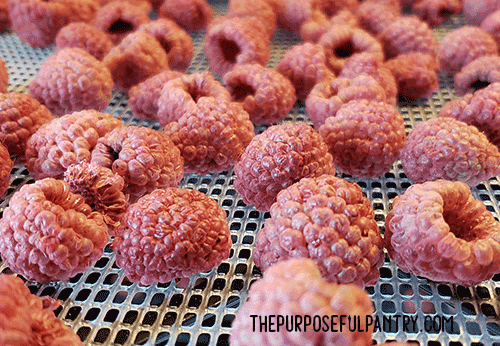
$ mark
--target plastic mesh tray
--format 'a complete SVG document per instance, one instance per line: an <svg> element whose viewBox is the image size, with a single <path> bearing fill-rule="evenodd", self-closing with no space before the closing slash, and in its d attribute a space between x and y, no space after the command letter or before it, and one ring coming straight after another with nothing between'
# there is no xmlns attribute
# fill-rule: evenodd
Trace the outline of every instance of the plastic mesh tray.
<svg viewBox="0 0 500 346"><path fill-rule="evenodd" d="M100 260L84 273L76 276L67 283L40 284L33 282L26 283L32 293L42 296L48 295L61 300L63 305L55 312L59 318L72 327L87 345L227 345L232 322L238 309L246 298L250 284L262 276L251 260L257 232L268 215L246 206L233 188L233 175L232 171L222 174L205 175L185 174L180 186L199 190L218 201L219 205L227 211L233 245L230 257L214 270L170 283L141 287L127 280L120 269L114 263L114 255L109 246ZM386 257L379 282L365 290L371 295L378 318L398 315L417 316L421 329L425 316L454 318L453 328L448 322L442 332L411 330L405 333L401 327L374 333L376 343L393 340L407 340L423 346L500 345L500 275L475 287L468 288L444 283L436 283L404 273ZM0 55L6 63L10 76L9 91L26 92L30 81L35 75L40 65L53 51L53 47L45 49L32 49L20 41L16 34L0 34ZM389 173L378 179L358 179L343 175L348 180L358 183L372 204L378 224L382 229L392 200L412 184L404 174L398 161ZM436 116L443 104L456 97L453 88L453 78L442 73L439 88L430 98L416 102L398 104L408 132L420 121ZM495 215L499 216L500 183L496 178L473 189L476 198L480 198ZM125 95L115 92L106 112L122 118L125 123L159 128L159 124L133 120ZM272 39L271 56L268 66L275 67L283 55L291 46L300 42L297 37L277 30ZM0 211L5 208L11 195L24 184L35 181L22 165L13 168L8 196L0 202ZM187 73L208 70L208 64L203 52L204 32L192 35L196 53ZM451 30L464 24L462 17L456 16L434 31L438 40ZM297 104L285 121L309 121L302 104ZM228 5L223 3L211 3L216 15L224 15ZM12 272L0 261L0 273ZM266 128L262 126L255 130L261 132Z"/></svg>

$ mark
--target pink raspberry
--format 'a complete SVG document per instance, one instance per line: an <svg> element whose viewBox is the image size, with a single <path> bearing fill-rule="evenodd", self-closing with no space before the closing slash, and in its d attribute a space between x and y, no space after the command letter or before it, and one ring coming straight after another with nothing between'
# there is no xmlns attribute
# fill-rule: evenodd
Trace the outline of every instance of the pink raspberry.
<svg viewBox="0 0 500 346"><path fill-rule="evenodd" d="M319 128L319 132L327 144L332 155L335 166L345 173L358 177L375 178L389 171L397 158L405 140L405 133L404 120L395 107L384 103L368 100L354 100L342 106L334 117L327 118L324 124Z"/></svg>
<svg viewBox="0 0 500 346"><path fill-rule="evenodd" d="M497 44L497 46L500 45L500 9L499 9L487 16L482 22L480 26L480 29L491 35Z"/></svg>
<svg viewBox="0 0 500 346"><path fill-rule="evenodd" d="M134 118L156 121L158 120L157 114L158 112L158 100L160 97L164 84L173 79L181 77L183 75L180 71L166 70L132 87L129 91L128 105L132 111Z"/></svg>
<svg viewBox="0 0 500 346"><path fill-rule="evenodd" d="M0 162L1 166L0 171L0 198L3 198L7 193L8 188L10 184L10 177L12 168L14 164L10 157L9 153L6 147L2 144L0 144Z"/></svg>
<svg viewBox="0 0 500 346"><path fill-rule="evenodd" d="M467 93L473 93L476 91L486 87L491 84L500 82L500 56L488 55L477 58L463 67L460 72L456 74L454 78L455 90L458 95L463 95Z"/></svg>
<svg viewBox="0 0 500 346"><path fill-rule="evenodd" d="M69 184L71 192L82 196L87 204L91 206L93 211L101 213L108 229L108 234L112 236L116 235L116 230L121 226L121 218L128 206L128 200L122 191L126 181L118 174L113 172L108 168L82 161L81 163L71 165L64 174L64 180Z"/></svg>
<svg viewBox="0 0 500 346"><path fill-rule="evenodd" d="M432 27L438 26L451 16L460 12L462 8L462 2L459 0L419 0L413 7L413 12L421 19Z"/></svg>
<svg viewBox="0 0 500 346"><path fill-rule="evenodd" d="M217 266L224 260L228 258L232 244L229 228L226 221L226 212L218 206L217 202L198 191L172 187L163 189L157 189L140 199L129 207L123 218L124 230L115 237L112 246L116 254L116 264L124 270L127 278L133 282L138 282L142 285L148 285L159 282L166 283L176 278L188 277L201 272L206 272Z"/></svg>
<svg viewBox="0 0 500 346"><path fill-rule="evenodd" d="M480 25L485 18L492 13L500 9L500 0L463 0L463 15L471 25Z"/></svg>
<svg viewBox="0 0 500 346"><path fill-rule="evenodd" d="M474 60L482 56L491 55L498 55L498 48L494 39L487 33L477 27L469 26L463 26L452 31L445 35L439 46L439 63L441 69L453 75L459 72L465 66Z"/></svg>
<svg viewBox="0 0 500 346"><path fill-rule="evenodd" d="M65 48L57 52L42 63L38 72L29 85L29 94L45 106L56 116L61 116L72 112L93 109L101 112L107 108L112 93L113 81L110 72L103 63L92 56L84 50L79 48Z"/></svg>
<svg viewBox="0 0 500 346"><path fill-rule="evenodd" d="M92 152L90 163L107 167L124 178L125 184L123 191L126 195L130 195L130 202L133 203L141 197L155 189L176 186L180 183L184 172L183 167L183 160L179 150L167 136L153 129L145 127L128 126L114 129L98 140Z"/></svg>
<svg viewBox="0 0 500 346"><path fill-rule="evenodd" d="M401 162L407 177L417 183L442 179L464 182L470 186L474 186L483 181L500 174L500 154L497 147L489 142L486 136L475 127L449 117L438 117L418 124L410 133L400 153Z"/></svg>
<svg viewBox="0 0 500 346"><path fill-rule="evenodd" d="M117 46L113 47L103 60L103 62L110 71L114 82L114 88L123 92L128 92L130 88L163 71L169 68L168 63L168 57L160 43L152 35L139 31L137 31L126 36Z"/></svg>
<svg viewBox="0 0 500 346"><path fill-rule="evenodd" d="M340 26L333 25L326 33L322 35L318 42L324 49L326 56L326 63L328 68L336 74L340 73L346 59L355 54L362 53L368 53L374 55L378 58L383 59L384 55L382 47L378 41L364 30L346 25Z"/></svg>
<svg viewBox="0 0 500 346"><path fill-rule="evenodd" d="M427 54L419 52L409 52L397 56L385 62L384 66L389 69L394 76L398 85L398 94L405 97L414 98L422 98L429 97L438 87L439 82L437 73L438 65L435 58Z"/></svg>
<svg viewBox="0 0 500 346"><path fill-rule="evenodd" d="M118 1L124 1L129 3L140 8L147 13L148 13L153 9L153 5L151 1L147 0L98 0L101 6L104 6L110 3Z"/></svg>
<svg viewBox="0 0 500 346"><path fill-rule="evenodd" d="M129 34L137 30L140 25L150 21L147 11L136 4L135 5L125 0L113 1L103 6L98 12L92 23L97 28L109 34L114 44L118 44Z"/></svg>
<svg viewBox="0 0 500 346"><path fill-rule="evenodd" d="M264 271L282 261L296 257L310 258L318 264L322 277L328 282L343 284L355 284L362 287L375 284L380 276L378 268L383 262L383 243L378 226L374 218L374 212L368 199L364 197L360 186L329 174L310 178L305 178L281 191L271 209L271 218L267 219L264 226L258 233L253 258L256 265Z"/></svg>
<svg viewBox="0 0 500 346"><path fill-rule="evenodd" d="M50 111L43 105L28 95L15 92L0 94L0 142L8 149L11 158L21 162L24 156L26 147L26 143L32 134L36 132L42 125L50 121L54 118Z"/></svg>
<svg viewBox="0 0 500 346"><path fill-rule="evenodd" d="M332 77L333 73L328 68L326 64L326 56L323 47L319 44L305 43L296 45L286 52L276 68L277 71L289 79L292 83L295 89L297 99L304 100L315 85L324 79Z"/></svg>
<svg viewBox="0 0 500 346"><path fill-rule="evenodd" d="M384 49L386 59L392 58L402 53L408 53L412 51L416 51L428 54L434 57L437 57L438 45L434 34L428 25L416 16L412 15L413 16L402 16L390 25L381 31L378 38Z"/></svg>
<svg viewBox="0 0 500 346"><path fill-rule="evenodd" d="M308 42L317 43L322 35L328 31L332 25L347 25L353 27L358 27L358 20L355 14L348 10L341 10L331 17L330 19L325 15L323 13L319 12L317 16L313 16L311 19L306 22L301 26L299 36L303 41Z"/></svg>
<svg viewBox="0 0 500 346"><path fill-rule="evenodd" d="M362 289L354 285L338 285L326 282L322 278L318 267L311 259L293 258L279 263L264 273L264 277L253 284L250 289L248 298L237 312L233 325L230 338L231 346L247 346L254 345L269 346L278 344L291 346L302 345L320 345L327 346L346 345L368 346L372 345L372 335L373 327L366 324L366 316L371 316L373 312L373 306L369 295ZM270 315L287 317L289 327L293 322L289 320L295 316L326 316L330 317L342 315L357 318L361 321L359 327L352 332L348 328L344 328L342 332L331 330L327 331L301 328L300 331L288 332L286 326L282 325L278 332L265 332L259 329L259 320L270 319ZM254 320L251 316L256 316L257 329L254 329Z"/></svg>
<svg viewBox="0 0 500 346"><path fill-rule="evenodd" d="M96 144L98 139L117 127L123 127L124 125L121 121L108 114L90 110L73 113L54 119L50 122L43 125L31 136L26 145L26 166L35 179L39 180L48 177L53 177L60 180L67 168L71 165L85 160L90 162L91 152Z"/></svg>
<svg viewBox="0 0 500 346"><path fill-rule="evenodd" d="M46 178L31 184L24 185L14 193L0 220L0 253L3 261L15 272L30 280L35 280L39 282L68 281L71 277L88 269L92 263L101 257L108 240L107 228L100 213L93 211L80 195L71 193L69 185L64 181L51 178Z"/></svg>
<svg viewBox="0 0 500 346"><path fill-rule="evenodd" d="M398 13L401 14L403 5L407 5L405 3L406 0L365 0L362 2L377 4L377 5L381 5L387 7L392 12Z"/></svg>
<svg viewBox="0 0 500 346"><path fill-rule="evenodd" d="M80 48L86 51L91 55L98 60L102 60L114 45L109 35L105 32L88 23L79 22L77 23L72 23L62 28L58 33L55 39L56 47L59 50L67 47Z"/></svg>
<svg viewBox="0 0 500 346"><path fill-rule="evenodd" d="M9 83L9 74L6 66L4 61L0 58L0 93L7 93L7 91Z"/></svg>
<svg viewBox="0 0 500 346"><path fill-rule="evenodd" d="M468 186L461 182L452 182L444 180L439 180L410 186L403 195L397 196L392 203L392 210L386 218L385 243L389 255L401 269L432 280L467 286L473 286L491 278L500 271L500 263L496 260L500 255L500 225L482 202L474 198Z"/></svg>
<svg viewBox="0 0 500 346"><path fill-rule="evenodd" d="M270 55L270 39L265 30L257 19L250 17L232 17L215 21L208 29L205 37L204 50L209 63L210 68L221 77L232 69L237 64L257 63L264 66L268 62Z"/></svg>
<svg viewBox="0 0 500 346"><path fill-rule="evenodd" d="M246 0L233 0L229 2L227 17L253 17L259 20L262 26L264 26L266 32L270 37L276 29L277 16L271 4L266 0L254 0L250 1Z"/></svg>
<svg viewBox="0 0 500 346"><path fill-rule="evenodd" d="M59 301L47 296L41 298L31 293L29 289L25 286L22 279L13 275L0 274L0 300L2 303L2 308L0 311L0 319L2 323L0 326L0 344L12 346L37 345L59 345L63 344L75 346L84 346L79 337L70 327L65 325L61 320L57 318L53 312L60 304Z"/></svg>
<svg viewBox="0 0 500 346"><path fill-rule="evenodd" d="M188 31L205 30L213 18L213 11L206 0L179 0L177 1L163 1L162 5L159 7L158 12L159 17L167 18L175 21L181 27Z"/></svg>
<svg viewBox="0 0 500 346"><path fill-rule="evenodd" d="M242 197L244 203L253 206L260 211L268 211L276 199L278 192L305 177L315 177L323 174L335 172L331 156L328 152L328 148L323 139L312 127L305 123L282 123L284 124L271 126L262 133L254 137L237 163L234 168L235 176L234 185L235 189Z"/></svg>
<svg viewBox="0 0 500 346"><path fill-rule="evenodd" d="M385 91L374 78L364 73L363 73L353 79L343 78L335 78L327 79L315 85L311 92L308 96L305 103L307 113L315 128L318 130L328 117L334 117L341 106L353 100L364 99L382 102L386 101Z"/></svg>
<svg viewBox="0 0 500 346"><path fill-rule="evenodd" d="M157 116L159 121L162 126L166 126L170 122L178 120L184 113L188 111L201 100L207 97L212 97L224 101L230 101L231 96L227 90L215 79L211 73L207 71L185 75L179 78L173 79L164 84L160 97L158 99L158 111Z"/></svg>
<svg viewBox="0 0 500 346"><path fill-rule="evenodd" d="M223 81L230 93L232 101L241 103L246 112L248 112L251 121L256 124L271 124L283 120L292 108L296 100L295 90L292 84L288 79L278 72L264 67L258 64L247 64L243 65L237 65L230 71L224 75Z"/></svg>
<svg viewBox="0 0 500 346"><path fill-rule="evenodd" d="M398 8L392 7L382 3L373 1L363 1L358 8L356 13L359 24L360 27L372 35L376 36L401 16L400 9Z"/></svg>
<svg viewBox="0 0 500 346"><path fill-rule="evenodd" d="M191 36L173 21L163 18L141 25L138 30L149 34L159 41L159 42L167 54L169 68L173 70L183 71L187 69L191 63L194 53L194 48Z"/></svg>
<svg viewBox="0 0 500 346"><path fill-rule="evenodd" d="M169 123L164 129L164 134L168 136L179 149L184 159L184 171L200 174L215 173L226 171L232 168L250 142L254 135L254 128L247 113L240 104L231 102L218 100L214 98L203 98L193 107L184 113L177 121Z"/></svg>

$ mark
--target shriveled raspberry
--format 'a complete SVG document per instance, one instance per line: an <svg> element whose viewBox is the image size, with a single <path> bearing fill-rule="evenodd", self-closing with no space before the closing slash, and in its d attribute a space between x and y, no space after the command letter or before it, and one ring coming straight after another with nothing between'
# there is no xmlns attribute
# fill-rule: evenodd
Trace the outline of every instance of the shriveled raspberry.
<svg viewBox="0 0 500 346"><path fill-rule="evenodd" d="M167 54L169 68L173 70L183 71L187 69L191 63L194 53L194 48L191 36L173 21L163 18L161 18L154 21L141 25L138 30L149 34L159 41L159 42Z"/></svg>
<svg viewBox="0 0 500 346"><path fill-rule="evenodd" d="M96 144L98 139L117 127L123 127L124 125L119 119L115 119L112 115L91 110L76 112L54 119L50 122L43 125L31 136L26 145L26 167L37 180L48 177L53 177L58 179L62 178L65 171L71 165L85 160L90 161L91 152Z"/></svg>
<svg viewBox="0 0 500 346"><path fill-rule="evenodd" d="M95 211L101 213L106 224L110 236L116 235L116 230L121 226L121 218L127 209L128 205L128 201L123 192L125 181L120 175L111 171L111 169L84 161L76 164L71 165L64 174L64 180L69 184L71 192L82 196L87 204Z"/></svg>
<svg viewBox="0 0 500 346"><path fill-rule="evenodd" d="M489 279L500 270L500 263L496 260L500 255L500 225L482 202L475 199L467 185L461 182L452 182L444 180L439 180L410 186L403 195L397 196L392 203L392 210L386 218L385 243L389 255L401 269L432 280L467 286L472 286Z"/></svg>
<svg viewBox="0 0 500 346"><path fill-rule="evenodd" d="M497 46L500 45L500 9L499 9L487 16L482 22L480 26L480 29L491 35L497 44Z"/></svg>
<svg viewBox="0 0 500 346"><path fill-rule="evenodd" d="M386 97L386 102L392 105L396 105L397 101L397 96L398 90L396 81L391 71L384 66L383 61L374 55L366 53L359 53L361 54L356 54L345 60L343 69L338 77L354 79L361 73L365 73L372 77L385 89Z"/></svg>
<svg viewBox="0 0 500 346"><path fill-rule="evenodd" d="M472 94L468 94L464 96L446 103L442 108L439 114L440 117L451 117L470 125L475 126L481 132L485 134L489 141L500 149L500 83L493 83L487 87L479 90Z"/></svg>
<svg viewBox="0 0 500 346"><path fill-rule="evenodd" d="M179 78L173 79L165 83L158 99L158 111L157 116L161 125L164 126L171 122L179 119L185 112L189 110L205 97L213 97L219 100L226 101L230 101L230 93L215 79L211 73L207 71L187 75L183 75Z"/></svg>
<svg viewBox="0 0 500 346"><path fill-rule="evenodd" d="M102 60L114 45L109 35L105 32L88 23L79 22L77 23L72 23L62 28L58 33L55 39L56 48L60 50L67 47L80 48L86 51L98 60Z"/></svg>
<svg viewBox="0 0 500 346"><path fill-rule="evenodd" d="M459 0L419 0L413 7L413 12L421 19L432 27L438 26L451 16L460 12L462 8L462 2Z"/></svg>
<svg viewBox="0 0 500 346"><path fill-rule="evenodd" d="M29 86L29 94L45 106L56 116L61 116L72 112L90 109L101 111L106 109L112 94L113 80L110 72L103 62L98 60L81 48L64 48L54 54L42 63L37 74Z"/></svg>
<svg viewBox="0 0 500 346"><path fill-rule="evenodd" d="M441 69L453 75L459 72L465 66L474 60L482 56L491 55L498 55L498 47L494 39L487 33L477 27L469 26L463 26L452 31L445 35L439 46L439 63Z"/></svg>
<svg viewBox="0 0 500 346"><path fill-rule="evenodd" d="M455 90L458 95L463 95L467 93L473 93L476 91L484 88L491 84L500 82L500 56L488 55L477 58L463 67L460 72L455 75L454 80Z"/></svg>
<svg viewBox="0 0 500 346"><path fill-rule="evenodd" d="M292 108L296 100L295 90L291 82L287 78L277 71L266 68L258 64L245 64L243 65L237 65L229 72L224 75L223 81L231 96L231 100L235 102L241 103L245 111L248 112L251 121L256 124L271 124L283 120Z"/></svg>
<svg viewBox="0 0 500 346"><path fill-rule="evenodd" d="M416 51L428 54L434 57L437 57L438 44L434 35L428 24L423 21L415 15L410 16L402 16L390 25L381 31L378 37L377 37L384 49L386 59L389 59L403 53L408 53L412 51Z"/></svg>
<svg viewBox="0 0 500 346"><path fill-rule="evenodd" d="M328 148L323 139L312 127L305 123L282 123L284 124L271 126L262 133L254 137L233 169L236 175L234 183L235 190L241 195L244 202L260 211L268 211L276 199L278 192L305 177L314 177L324 174L335 172L331 156L328 152Z"/></svg>
<svg viewBox="0 0 500 346"><path fill-rule="evenodd" d="M389 69L394 76L398 85L398 94L405 97L416 98L422 98L430 96L438 87L439 81L437 73L438 65L435 58L427 54L419 52L409 52L397 56L385 62L384 66Z"/></svg>
<svg viewBox="0 0 500 346"><path fill-rule="evenodd" d="M327 16L320 12L316 15L315 15L301 26L299 35L303 41L308 42L317 43L322 35L328 31L332 25L347 25L353 27L358 27L358 20L355 14L348 10L341 10L329 19Z"/></svg>
<svg viewBox="0 0 500 346"><path fill-rule="evenodd" d="M246 0L233 0L229 2L228 12L227 17L253 17L259 20L261 24L261 26L265 28L266 33L270 36L272 35L276 28L277 16L271 4L266 0L254 0L250 1Z"/></svg>
<svg viewBox="0 0 500 346"><path fill-rule="evenodd" d="M112 2L120 1L124 1L129 3L140 8L144 11L148 13L153 9L153 4L148 0L98 0L101 6L104 6Z"/></svg>
<svg viewBox="0 0 500 346"><path fill-rule="evenodd" d="M125 0L113 1L103 6L98 12L92 23L97 28L109 34L114 43L117 44L121 42L125 36L137 30L140 25L150 21L148 14L148 11Z"/></svg>
<svg viewBox="0 0 500 346"><path fill-rule="evenodd" d="M176 186L180 183L184 172L183 167L183 160L179 150L167 136L153 129L145 127L129 126L114 129L98 140L92 152L90 162L109 168L124 178L125 184L123 191L126 195L130 195L129 199L132 204L141 197L155 189Z"/></svg>
<svg viewBox="0 0 500 346"><path fill-rule="evenodd" d="M363 1L358 8L356 13L359 24L360 27L375 37L392 23L397 20L397 18L401 16L400 9L381 3L373 1Z"/></svg>
<svg viewBox="0 0 500 346"><path fill-rule="evenodd" d="M276 68L277 71L289 79L292 83L295 89L297 99L304 100L315 85L324 79L332 77L333 73L328 68L326 64L326 56L323 47L319 44L305 43L294 46L286 52Z"/></svg>
<svg viewBox="0 0 500 346"><path fill-rule="evenodd" d="M158 111L158 100L165 83L173 79L181 77L183 75L180 71L166 70L132 87L129 91L128 105L132 111L134 117L136 118L157 121L158 119L157 115Z"/></svg>
<svg viewBox="0 0 500 346"><path fill-rule="evenodd" d="M12 346L37 345L61 345L84 346L80 339L69 326L67 326L52 313L61 304L53 298L45 296L41 298L31 293L20 278L13 275L0 274L0 300L2 303L2 309L0 309L0 344Z"/></svg>
<svg viewBox="0 0 500 346"><path fill-rule="evenodd" d="M88 269L92 263L101 257L108 240L107 228L100 213L93 211L80 195L71 193L69 185L64 181L51 178L46 178L31 184L24 185L14 193L0 220L0 253L3 261L14 272L20 274L30 280L35 280L39 282L68 281L71 277Z"/></svg>
<svg viewBox="0 0 500 346"><path fill-rule="evenodd" d="M159 8L158 13L159 17L167 18L175 21L181 27L188 31L205 30L213 18L213 11L206 0L179 0L177 1L163 1L162 5Z"/></svg>
<svg viewBox="0 0 500 346"><path fill-rule="evenodd" d="M6 195L8 188L10 184L10 174L14 164L10 157L9 153L6 147L2 144L0 144L0 165L1 163L0 172L0 199Z"/></svg>
<svg viewBox="0 0 500 346"><path fill-rule="evenodd" d="M124 270L127 278L133 282L138 282L142 285L148 285L159 282L165 283L177 278L187 277L202 272L206 272L219 265L221 261L228 258L232 244L229 228L226 221L226 213L215 201L199 191L172 187L163 189L157 189L130 206L123 218L125 229L114 240L112 246L116 254L116 264Z"/></svg>
<svg viewBox="0 0 500 346"><path fill-rule="evenodd" d="M26 143L32 134L36 132L42 125L52 120L54 117L48 109L33 98L28 95L15 92L0 94L0 142L8 149L11 158L22 162L26 148Z"/></svg>
<svg viewBox="0 0 500 346"><path fill-rule="evenodd" d="M463 0L463 15L471 25L480 25L485 18L492 13L500 9L500 0Z"/></svg>
<svg viewBox="0 0 500 346"><path fill-rule="evenodd" d="M311 259L295 258L279 263L264 273L264 277L253 284L250 289L248 298L237 312L233 325L230 338L231 345L238 346L256 345L269 346L279 344L293 346L312 344L328 346L341 345L348 345L367 346L372 345L372 335L373 327L366 324L366 317L373 315L373 306L369 295L362 289L354 285L339 285L328 283L323 280L316 264ZM294 323L293 317L307 315L313 317L326 316L334 318L345 315L345 320L359 317L360 326L352 331L347 328L340 332L338 328L321 329L316 331L312 328L289 332L285 325L289 326ZM270 320L271 315L284 317L289 322L281 326L278 332L259 330L259 321L265 319Z"/></svg>
<svg viewBox="0 0 500 346"><path fill-rule="evenodd" d="M400 157L406 176L417 183L442 179L464 182L470 186L474 186L483 181L500 174L500 154L497 147L489 142L486 136L475 127L449 117L439 117L417 124L408 137L400 153Z"/></svg>
<svg viewBox="0 0 500 346"><path fill-rule="evenodd" d="M318 44L324 48L328 68L336 74L340 72L346 59L355 54L360 53L369 53L383 59L384 55L382 47L378 41L364 30L346 25L334 25L323 35L319 39Z"/></svg>
<svg viewBox="0 0 500 346"><path fill-rule="evenodd" d="M56 1L60 3L69 10L69 16L68 23L77 22L81 22L90 23L94 19L101 7L98 0L47 0L50 1ZM42 1L48 1L44 0Z"/></svg>
<svg viewBox="0 0 500 346"><path fill-rule="evenodd" d="M306 108L306 112L314 125L315 129L319 129L328 117L334 117L341 106L353 100L364 99L382 102L386 101L385 91L374 78L364 73L353 79L341 78L334 78L322 81L315 86L307 98L305 104Z"/></svg>
<svg viewBox="0 0 500 346"><path fill-rule="evenodd" d="M228 72L237 64L257 63L264 66L268 62L270 55L270 39L265 30L260 23L258 19L251 17L233 17L219 20L213 23L208 30L205 37L204 50L208 60L210 68L221 77Z"/></svg>
<svg viewBox="0 0 500 346"><path fill-rule="evenodd" d="M247 113L240 104L207 97L200 100L197 105L184 113L177 121L169 123L164 129L164 133L168 136L179 149L184 159L184 168L186 172L201 174L224 172L232 168L250 142L254 135L254 128Z"/></svg>
<svg viewBox="0 0 500 346"><path fill-rule="evenodd" d="M8 1L9 0L0 0L0 33L3 32L7 31L11 26L11 21L9 16Z"/></svg>
<svg viewBox="0 0 500 346"><path fill-rule="evenodd" d="M324 139L333 157L333 161L336 167L348 174L359 177L375 178L389 171L397 158L405 140L405 133L404 120L395 107L382 102L363 100L354 100L342 106L334 117L329 117L319 129L320 134Z"/></svg>
<svg viewBox="0 0 500 346"><path fill-rule="evenodd" d="M127 93L131 87L138 84L155 75L169 68L167 54L160 43L152 35L139 31L137 31L126 36L119 44L112 48L102 61L110 71L114 82L114 88Z"/></svg>

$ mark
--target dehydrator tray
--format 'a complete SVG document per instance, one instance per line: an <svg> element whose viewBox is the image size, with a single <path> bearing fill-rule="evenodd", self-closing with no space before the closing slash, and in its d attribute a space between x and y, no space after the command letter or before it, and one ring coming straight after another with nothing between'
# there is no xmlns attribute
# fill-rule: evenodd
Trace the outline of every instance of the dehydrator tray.
<svg viewBox="0 0 500 346"><path fill-rule="evenodd" d="M39 284L35 282L25 282L33 294L41 296L50 296L61 300L62 304L56 312L57 316L73 328L86 345L228 345L232 322L239 308L247 297L250 285L262 276L251 260L257 232L268 215L245 205L233 187L233 171L220 174L204 175L186 174L179 186L201 191L214 198L227 213L233 245L229 259L211 271L180 280L143 287L129 281L115 264L113 251L108 246L103 256L88 270L65 283ZM366 289L373 302L376 317L386 324L384 329L373 333L373 339L377 343L394 340L406 340L421 346L500 346L500 274L474 288L444 283L436 283L403 272L386 256L378 283ZM26 92L41 63L52 54L54 48L33 49L19 40L16 34L10 32L0 35L0 56L6 63L10 76L9 91ZM341 177L360 185L365 195L371 202L378 225L384 230L384 222L393 199L411 185L398 160L390 172L377 179L359 179L345 175ZM451 76L441 73L439 88L429 98L407 103L401 101L398 106L405 120L407 134L419 122L436 116L443 105L456 97ZM500 180L494 178L471 189L473 193L499 218ZM127 124L141 125L159 129L159 124L133 119L127 104L127 97L120 93L114 93L107 112L119 117ZM274 68L288 49L301 41L295 36L277 30L272 38L271 56L268 67ZM23 166L15 166L12 171L11 182L7 197L0 201L0 213L7 206L10 198L21 186L35 181ZM208 63L203 51L204 32L192 33L195 55L187 73L208 70ZM465 24L464 18L457 14L434 31L439 42L447 32ZM285 121L309 121L302 104L297 103ZM228 3L210 3L216 15L225 15ZM403 317L417 319L417 328L403 328ZM0 260L0 273L12 272ZM437 322L435 326L423 323L426 319ZM256 132L263 132L265 126L256 127ZM397 315L402 316L396 326Z"/></svg>

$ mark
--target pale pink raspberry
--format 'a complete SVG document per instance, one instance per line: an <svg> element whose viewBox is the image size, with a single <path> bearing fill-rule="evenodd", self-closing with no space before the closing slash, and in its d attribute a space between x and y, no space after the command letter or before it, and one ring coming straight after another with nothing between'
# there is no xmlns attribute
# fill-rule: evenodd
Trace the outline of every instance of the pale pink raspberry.
<svg viewBox="0 0 500 346"><path fill-rule="evenodd" d="M213 18L213 12L210 6L206 0L178 0L176 1L163 1L162 5L159 7L158 12L159 17L167 18L175 21L181 27L188 31L205 30Z"/></svg>
<svg viewBox="0 0 500 346"><path fill-rule="evenodd" d="M500 0L463 0L463 15L471 25L480 25L487 16L496 11L500 9Z"/></svg>
<svg viewBox="0 0 500 346"><path fill-rule="evenodd" d="M455 75L454 80L455 90L458 95L464 95L467 93L473 93L478 90L482 89L493 83L500 83L500 57L495 55L486 55L478 58L466 65Z"/></svg>
<svg viewBox="0 0 500 346"><path fill-rule="evenodd" d="M83 49L98 60L102 60L104 57L114 45L109 35L105 32L88 23L77 22L67 25L60 30L55 38L56 48L60 50L67 47L79 48Z"/></svg>

